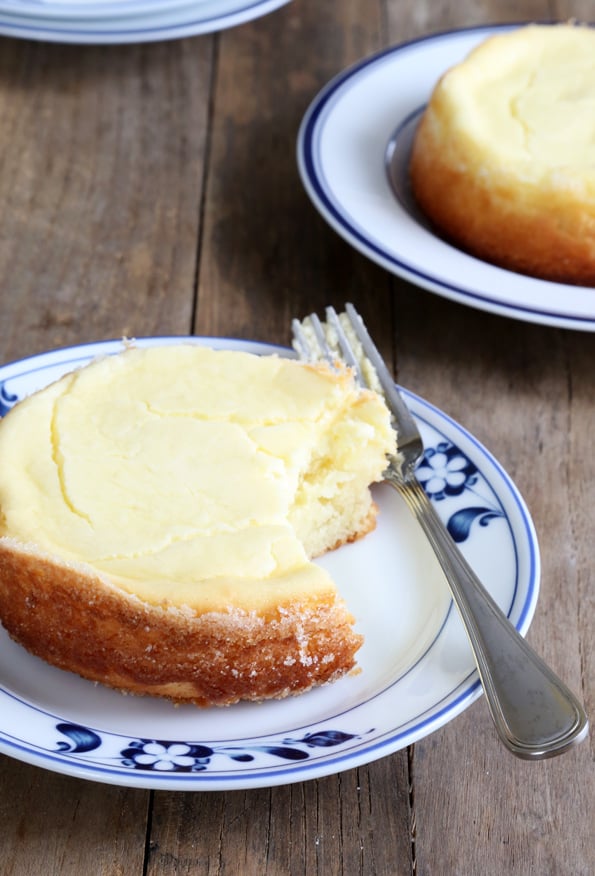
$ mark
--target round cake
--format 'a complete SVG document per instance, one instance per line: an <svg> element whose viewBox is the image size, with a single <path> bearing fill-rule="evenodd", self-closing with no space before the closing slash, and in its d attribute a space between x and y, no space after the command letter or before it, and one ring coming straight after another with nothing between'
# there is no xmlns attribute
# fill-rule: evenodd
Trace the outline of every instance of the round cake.
<svg viewBox="0 0 595 876"><path fill-rule="evenodd" d="M473 50L465 60L448 70L434 89L415 136L410 165L411 184L416 201L441 236L475 256L509 270L552 281L595 286L595 28L562 23L556 25L529 25L492 36Z"/></svg>
<svg viewBox="0 0 595 876"><path fill-rule="evenodd" d="M335 679L352 670L362 639L334 581L311 558L367 533L374 526L375 508L368 485L382 478L387 453L394 451L395 437L385 403L377 394L360 388L350 372L277 357L214 350L191 343L132 349L94 362L21 401L0 422L0 619L10 635L34 654L59 667L122 690L208 705L286 696Z"/></svg>

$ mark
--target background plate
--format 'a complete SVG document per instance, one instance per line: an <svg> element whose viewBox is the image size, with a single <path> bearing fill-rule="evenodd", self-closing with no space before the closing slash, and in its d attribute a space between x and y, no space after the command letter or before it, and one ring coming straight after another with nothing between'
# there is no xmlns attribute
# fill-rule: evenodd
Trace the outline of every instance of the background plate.
<svg viewBox="0 0 595 876"><path fill-rule="evenodd" d="M420 216L409 192L406 169L414 126L442 72L465 57L474 46L495 33L512 28L511 24L445 32L393 47L368 58L334 78L314 100L303 119L298 138L297 151L299 170L305 187L315 206L332 227L357 249L388 270L428 290L470 306L526 321L590 331L595 331L595 289L558 284L509 272L468 255L437 237ZM390 180L385 164L394 158Z"/></svg>
<svg viewBox="0 0 595 876"><path fill-rule="evenodd" d="M217 790L278 785L327 775L377 759L418 740L453 719L479 695L480 687L467 640L432 552L399 495L385 484L374 490L381 510L376 530L360 542L342 547L319 561L332 573L367 639L360 653L360 673L297 697L260 704L243 703L223 709L200 709L145 697L127 697L45 664L16 645L0 627L0 750L15 758L66 774L125 786L182 790ZM531 518L515 486L490 453L460 426L421 398L405 393L424 436L427 457L419 472L437 509L459 541L462 550L501 607L521 632L526 632L536 606L539 584L539 552ZM0 368L0 413L6 413L17 400L97 356L121 351L121 341L109 341L50 352ZM292 355L287 349L241 341L191 338L155 338L136 341L143 345L188 342L265 354Z"/></svg>
<svg viewBox="0 0 595 876"><path fill-rule="evenodd" d="M82 16L74 15L57 16L56 11L40 6L38 14L20 14L18 8L0 6L0 34L43 41L78 44L128 44L175 39L218 31L245 23L273 11L286 4L290 0L203 0L199 2L188 0L169 0L160 5L156 3L142 12L132 7L116 15Z"/></svg>

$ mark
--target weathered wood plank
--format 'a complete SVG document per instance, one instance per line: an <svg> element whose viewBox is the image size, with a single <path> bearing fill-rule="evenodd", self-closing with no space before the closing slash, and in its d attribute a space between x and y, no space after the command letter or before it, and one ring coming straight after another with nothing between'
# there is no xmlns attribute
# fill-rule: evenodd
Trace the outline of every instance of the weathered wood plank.
<svg viewBox="0 0 595 876"><path fill-rule="evenodd" d="M363 310L389 359L391 355L389 277L346 245L320 219L301 188L296 166L295 145L299 124L308 104L326 81L350 63L382 45L380 8L367 3L365 17L357 3L294 3L267 19L220 36L208 182L206 190L196 329L198 334L229 335L287 343L291 317L351 299ZM155 794L149 874L166 871L203 873L330 874L410 873L411 865L406 752L387 761L336 777L271 790L213 794L182 804L170 795ZM183 820L194 827L185 840L177 831L176 807L190 805L194 815Z"/></svg>
<svg viewBox="0 0 595 876"><path fill-rule="evenodd" d="M579 514L572 510L585 475L579 459L586 459L586 483L593 483L587 430L582 440L567 428L571 420L587 423L593 416L593 404L583 391L581 401L569 398L569 381L576 378L578 369L568 370L568 349L581 351L585 376L593 369L595 353L589 336L511 322L412 292L400 296L400 311L409 330L402 331L399 352L399 377L404 384L436 403L469 428L492 451L516 481L527 502L537 528L543 563L541 594L528 639L574 689L586 697L585 678L593 632L593 614L589 612L588 528L593 526L593 513L587 502ZM595 791L591 754L587 743L557 760L536 764L521 763L506 753L496 738L482 701L449 725L415 746L413 780L417 833L416 856L418 873L431 874L441 872L495 874L588 873L593 863L592 826L589 801ZM572 451L568 434L576 436ZM439 328L428 334L428 324Z"/></svg>
<svg viewBox="0 0 595 876"><path fill-rule="evenodd" d="M398 380L456 417L492 451L515 480L528 503L540 539L543 567L541 595L528 639L592 708L593 624L591 575L589 559L593 514L585 497L585 485L593 485L590 439L594 409L587 387L591 386L595 352L590 336L504 319L462 307L395 281L399 321ZM595 786L592 756L588 743L557 760L534 764L523 763L507 755L496 738L484 703L480 701L449 725L416 745L411 777L416 830L415 861L417 874L519 874L591 873L595 862L590 810ZM391 40L414 35L418 26L430 30L507 20L548 19L550 10L546 4L450 4L439 11L436 4L419 4L405 11L396 3L391 5ZM553 17L579 14L577 4L567 4L563 15L558 3ZM576 509L577 495L584 496L580 514ZM577 384L582 392L570 391Z"/></svg>
<svg viewBox="0 0 595 876"><path fill-rule="evenodd" d="M3 292L0 328L0 357L2 361L53 347L102 338L151 333L186 333L190 330L212 56L212 38L141 46L89 47L47 45L2 38L0 56L0 108L2 143L0 158L0 288Z"/></svg>
<svg viewBox="0 0 595 876"><path fill-rule="evenodd" d="M114 876L134 876L142 874L145 842L148 796L147 792L102 785L56 774L1 756L0 761L0 872L5 876L80 876L84 873Z"/></svg>
<svg viewBox="0 0 595 876"><path fill-rule="evenodd" d="M514 0L468 0L440 2L433 0L421 0L417 3L413 2L400 3L396 0L387 0L390 44L406 39L458 28L497 23L547 20L550 16L548 0L523 0L519 3Z"/></svg>
<svg viewBox="0 0 595 876"><path fill-rule="evenodd" d="M424 0L377 2L296 0L272 15L215 37L136 47L76 48L1 40L0 73L0 361L65 344L124 334L196 332L288 342L290 317L351 299L357 303L402 382L455 417L487 445L517 482L534 517L542 549L542 589L529 640L584 697L591 713L595 707L593 629L592 510L595 349L590 335L530 325L465 308L397 280L353 251L319 218L300 185L294 158L298 125L310 100L336 72L382 46L447 28L487 22L570 17L595 18L594 1L534 0L446 3ZM503 753L481 701L449 725L407 751L343 774L279 788L207 794L131 791L78 781L0 757L0 860L6 874L143 874L145 828L150 821L147 875L261 873L265 876L387 876L460 874L464 876L591 874L595 869L591 814L595 780L592 747L586 744L556 761L527 765ZM199 282L194 323L194 282Z"/></svg>
<svg viewBox="0 0 595 876"><path fill-rule="evenodd" d="M208 38L142 47L70 47L0 39L0 201L0 362L63 345L131 334L187 333L191 328L202 177L206 138L213 39ZM0 868L5 875L98 873L135 875L143 872L148 792L130 792L62 777L1 757L0 762L1 811Z"/></svg>
<svg viewBox="0 0 595 876"><path fill-rule="evenodd" d="M243 872L269 876L367 876L372 873L399 876L411 873L407 769L406 758L397 755L366 767L322 779L269 789L226 793L185 794L155 793L147 876L191 876L221 876Z"/></svg>
<svg viewBox="0 0 595 876"><path fill-rule="evenodd" d="M197 333L251 337L283 344L288 341L290 317L330 303L339 303L361 291L373 276L386 294L387 279L339 239L315 212L299 181L295 155L297 132L305 110L320 88L343 67L382 46L380 4L368 2L364 16L360 4L345 2L326 4L295 1L267 18L221 35L212 127L211 156L205 205L202 259L200 264Z"/></svg>

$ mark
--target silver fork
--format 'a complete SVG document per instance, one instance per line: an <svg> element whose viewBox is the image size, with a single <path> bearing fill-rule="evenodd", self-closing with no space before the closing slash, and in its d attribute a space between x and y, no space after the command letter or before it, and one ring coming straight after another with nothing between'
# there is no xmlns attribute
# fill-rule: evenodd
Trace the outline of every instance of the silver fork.
<svg viewBox="0 0 595 876"><path fill-rule="evenodd" d="M569 689L530 647L487 592L455 544L416 477L415 470L424 452L422 439L416 424L358 313L350 303L340 318L333 308L326 308L326 326L313 313L302 322L293 319L294 346L300 358L310 361L325 359L332 365L339 359L354 369L360 383L382 392L392 413L397 433L397 452L389 458L384 476L386 481L398 490L422 527L432 546L450 587L469 639L487 702L498 733L506 747L519 758L535 760L559 755L586 737L588 722L584 709Z"/></svg>

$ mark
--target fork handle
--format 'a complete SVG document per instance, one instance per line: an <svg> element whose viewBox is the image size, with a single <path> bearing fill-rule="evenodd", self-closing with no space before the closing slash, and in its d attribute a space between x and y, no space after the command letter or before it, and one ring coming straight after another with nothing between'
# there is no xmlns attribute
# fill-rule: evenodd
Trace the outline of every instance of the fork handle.
<svg viewBox="0 0 595 876"><path fill-rule="evenodd" d="M486 699L497 730L506 747L522 759L540 759L560 754L585 737L588 730L588 721L582 706L568 688L530 647L486 591L455 544L418 481L414 477L404 480L388 475L388 482L399 491L421 525L431 544L448 582L471 644Z"/></svg>

